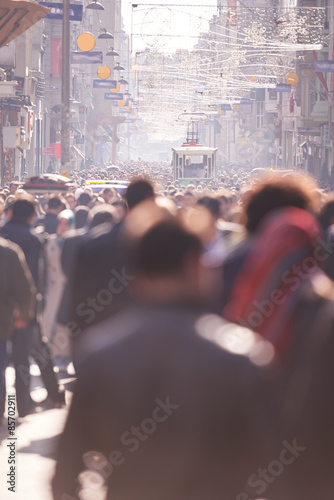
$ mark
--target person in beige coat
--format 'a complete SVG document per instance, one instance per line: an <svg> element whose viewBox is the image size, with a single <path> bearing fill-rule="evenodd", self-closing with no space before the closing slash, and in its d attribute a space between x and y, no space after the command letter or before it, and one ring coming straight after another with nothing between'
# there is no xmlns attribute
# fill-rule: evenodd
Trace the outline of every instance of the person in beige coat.
<svg viewBox="0 0 334 500"><path fill-rule="evenodd" d="M74 213L70 210L64 210L58 216L57 234L50 235L47 240L45 248L46 258L46 284L45 305L42 316L43 333L50 343L52 354L57 362L61 358L71 358L70 343L68 337L68 333L65 326L58 323L57 318L59 306L62 298L66 282L66 277L62 270L61 261L61 252L63 239L68 230L74 226Z"/></svg>

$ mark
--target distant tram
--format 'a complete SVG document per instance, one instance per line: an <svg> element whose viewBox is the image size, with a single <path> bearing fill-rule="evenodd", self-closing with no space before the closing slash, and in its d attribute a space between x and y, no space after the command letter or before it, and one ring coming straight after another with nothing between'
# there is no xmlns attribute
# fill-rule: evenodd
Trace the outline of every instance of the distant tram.
<svg viewBox="0 0 334 500"><path fill-rule="evenodd" d="M172 148L172 160L173 176L174 180L178 180L180 184L187 185L185 184L193 183L196 185L203 182L209 182L216 179L216 154L217 148L207 147L198 144L198 127L196 122L192 121L188 126L186 143L185 143L179 148Z"/></svg>

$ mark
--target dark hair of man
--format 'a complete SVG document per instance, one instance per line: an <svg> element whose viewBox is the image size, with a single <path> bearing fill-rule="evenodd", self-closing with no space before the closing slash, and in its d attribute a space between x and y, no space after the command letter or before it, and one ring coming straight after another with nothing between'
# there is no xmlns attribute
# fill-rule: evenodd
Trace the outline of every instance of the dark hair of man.
<svg viewBox="0 0 334 500"><path fill-rule="evenodd" d="M24 222L26 222L34 215L35 211L35 207L33 201L32 201L25 199L18 199L13 203L12 208L13 220Z"/></svg>
<svg viewBox="0 0 334 500"><path fill-rule="evenodd" d="M204 206L209 210L213 217L218 218L220 215L220 205L218 200L214 198L207 196L201 197L203 198L198 199L197 204L203 206Z"/></svg>
<svg viewBox="0 0 334 500"><path fill-rule="evenodd" d="M284 207L291 206L303 209L307 211L313 212L315 208L315 197L314 193L316 187L314 183L310 178L298 175L299 176L290 176L265 179L259 182L254 189L245 208L246 228L250 233L254 233L266 215L272 211Z"/></svg>
<svg viewBox="0 0 334 500"><path fill-rule="evenodd" d="M202 250L202 246L198 237L188 231L175 221L164 221L159 223L149 230L140 240L137 245L135 255L135 263L137 271L142 273L151 278L169 276L175 276L180 274L186 258L193 255L199 258Z"/></svg>
<svg viewBox="0 0 334 500"><path fill-rule="evenodd" d="M48 208L51 210L57 209L61 208L64 204L62 200L57 196L54 196L50 198L48 202Z"/></svg>
<svg viewBox="0 0 334 500"><path fill-rule="evenodd" d="M85 206L80 206L80 205L75 208L74 212L75 218L75 227L76 229L80 229L84 227L86 225L89 213L89 209Z"/></svg>
<svg viewBox="0 0 334 500"><path fill-rule="evenodd" d="M154 197L154 190L152 185L149 181L142 179L138 179L131 182L127 188L126 192L124 196L127 202L129 209L130 210L143 201Z"/></svg>
<svg viewBox="0 0 334 500"><path fill-rule="evenodd" d="M88 206L91 201L92 201L92 197L87 193L81 193L78 199L78 201L77 205L80 206Z"/></svg>
<svg viewBox="0 0 334 500"><path fill-rule="evenodd" d="M114 222L114 217L115 209L113 209L110 205L106 204L102 204L95 207L91 210L88 216L87 222L90 228L92 228L105 223L110 222Z"/></svg>

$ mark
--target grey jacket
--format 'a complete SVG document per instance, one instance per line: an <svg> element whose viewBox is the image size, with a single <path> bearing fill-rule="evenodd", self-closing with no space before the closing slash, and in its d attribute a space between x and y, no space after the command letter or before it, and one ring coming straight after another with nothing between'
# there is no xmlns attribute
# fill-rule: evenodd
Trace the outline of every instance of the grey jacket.
<svg viewBox="0 0 334 500"><path fill-rule="evenodd" d="M83 484L90 481L90 470L99 470L106 481L108 499L121 500L233 500L243 490L249 474L272 456L270 437L275 435L271 426L273 422L266 385L269 366L259 368L255 363L255 357L261 355L262 344L250 330L225 322L215 315L202 315L196 310L179 305L130 309L86 331L80 339L80 356L78 379L66 427L60 440L57 470L53 483L54 499L76 498L78 474Z"/></svg>

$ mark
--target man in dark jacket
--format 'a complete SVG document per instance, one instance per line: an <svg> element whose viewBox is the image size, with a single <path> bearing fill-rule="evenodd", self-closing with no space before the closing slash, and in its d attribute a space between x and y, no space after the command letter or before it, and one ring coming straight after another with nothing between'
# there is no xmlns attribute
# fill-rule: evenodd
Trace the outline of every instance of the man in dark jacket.
<svg viewBox="0 0 334 500"><path fill-rule="evenodd" d="M39 304L37 304L34 318L26 328L14 330L12 343L13 347L13 356L16 378L16 387L17 405L19 416L23 417L33 410L35 405L30 395L30 367L29 356L33 355L40 369L42 378L48 393L49 398L56 404L64 402L64 394L59 392L58 385L53 369L53 365L47 344L42 340L40 328L37 319L37 315ZM35 232L32 227L35 216L35 207L32 199L17 199L12 206L12 218L2 227L2 236L18 245L23 252L37 291L37 296L40 302L44 291L44 245L43 238Z"/></svg>
<svg viewBox="0 0 334 500"><path fill-rule="evenodd" d="M36 223L36 227L42 226L45 232L49 234L55 234L57 231L58 220L57 218L59 213L66 208L64 201L59 196L54 196L49 199L46 210L46 214L38 219Z"/></svg>
<svg viewBox="0 0 334 500"><path fill-rule="evenodd" d="M71 409L63 436L60 441L59 456L53 487L55 500L79 498L79 490L97 497L100 493L96 488L93 493L88 490L100 483L102 490L106 484L108 499L119 500L217 500L234 498L242 491L250 473L272 454L267 423L273 424L264 376L273 355L272 346L260 340L249 330L229 324L217 316L204 314L199 309L201 244L196 236L187 232L175 219L155 222L137 241L132 241L136 276L133 292L138 304L115 317L99 324L84 334L77 353L80 369ZM145 217L139 217L145 224L154 210L154 203L150 203ZM132 228L138 229L138 224L132 224Z"/></svg>
<svg viewBox="0 0 334 500"><path fill-rule="evenodd" d="M70 280L69 285L71 296L69 302L68 315L66 316L68 325L73 334L73 340L77 341L82 331L95 324L117 313L129 303L128 284L133 279L129 267L125 268L124 251L120 243L120 235L122 223L107 228L103 226L90 234L90 238L79 247L77 253L77 258L72 270L73 276ZM130 182L126 192L126 198L130 211L143 201L154 198L153 186L147 180L140 179Z"/></svg>
<svg viewBox="0 0 334 500"><path fill-rule="evenodd" d="M7 360L7 341L11 338L14 326L24 328L32 319L34 315L35 287L22 250L16 245L0 237L0 274L1 278L0 283L0 419L3 415L5 407L5 372Z"/></svg>

